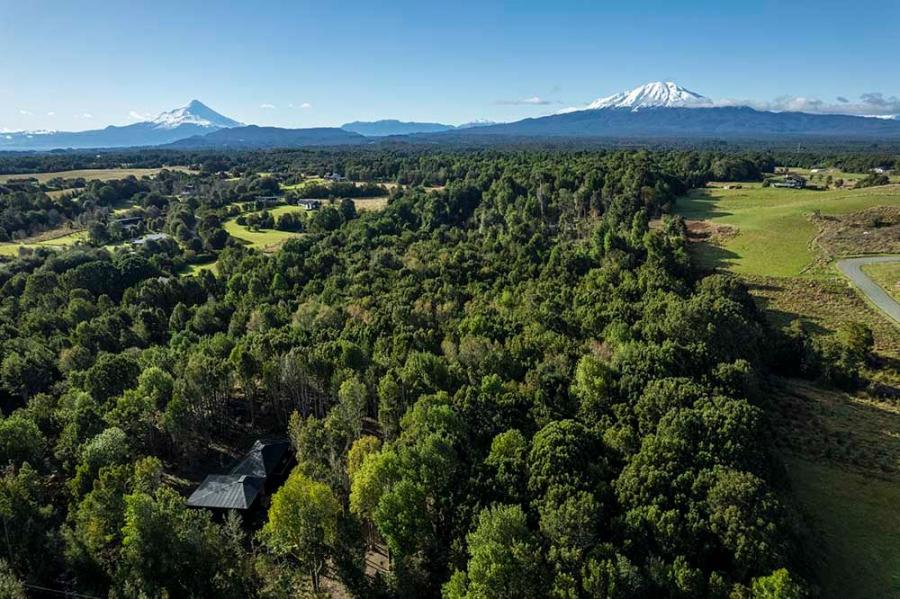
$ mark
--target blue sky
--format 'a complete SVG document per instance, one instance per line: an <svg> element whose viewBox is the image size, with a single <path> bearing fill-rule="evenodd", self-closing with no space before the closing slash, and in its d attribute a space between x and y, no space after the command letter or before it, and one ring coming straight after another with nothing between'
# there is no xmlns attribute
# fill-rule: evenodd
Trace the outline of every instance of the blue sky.
<svg viewBox="0 0 900 599"><path fill-rule="evenodd" d="M851 106L864 94L881 93L883 102L900 95L899 2L772 2L640 1L616 2L532 1L510 2L343 1L241 2L124 2L0 0L0 129L85 129L126 123L199 99L226 115L244 122L299 127L388 118L458 123L477 119L510 120L550 113L653 80L673 80L708 97L770 101L787 96L819 99L828 111L843 96Z"/></svg>

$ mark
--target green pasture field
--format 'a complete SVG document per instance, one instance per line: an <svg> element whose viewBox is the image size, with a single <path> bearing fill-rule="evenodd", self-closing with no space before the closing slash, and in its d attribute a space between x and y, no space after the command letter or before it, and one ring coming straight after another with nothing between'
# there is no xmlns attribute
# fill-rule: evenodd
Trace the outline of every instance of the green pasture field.
<svg viewBox="0 0 900 599"><path fill-rule="evenodd" d="M763 187L758 183L741 183L741 189L727 189L717 186L694 190L676 202L676 211L687 219L696 219L736 228L736 232L716 244L699 243L693 248L702 266L713 268L726 268L740 274L789 277L801 275L814 261L812 242L817 230L809 216L816 211L828 215L846 214L875 206L900 206L900 184L858 189L818 191Z"/></svg>

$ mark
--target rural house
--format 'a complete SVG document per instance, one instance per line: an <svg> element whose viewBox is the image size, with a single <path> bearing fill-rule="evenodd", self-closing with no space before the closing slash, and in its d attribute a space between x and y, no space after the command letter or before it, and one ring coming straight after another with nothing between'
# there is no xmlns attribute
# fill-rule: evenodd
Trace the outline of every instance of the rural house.
<svg viewBox="0 0 900 599"><path fill-rule="evenodd" d="M284 480L290 463L288 450L289 444L286 439L261 439L256 441L247 452L227 474L219 475L208 475L187 500L187 506L212 509L233 509L246 510L251 508L259 497L274 489Z"/></svg>
<svg viewBox="0 0 900 599"><path fill-rule="evenodd" d="M783 181L774 183L772 186L782 188L801 189L805 187L806 180L797 175L789 174L784 177Z"/></svg>
<svg viewBox="0 0 900 599"><path fill-rule="evenodd" d="M322 204L319 200L311 199L302 199L298 201L298 206L302 207L307 210L318 210Z"/></svg>

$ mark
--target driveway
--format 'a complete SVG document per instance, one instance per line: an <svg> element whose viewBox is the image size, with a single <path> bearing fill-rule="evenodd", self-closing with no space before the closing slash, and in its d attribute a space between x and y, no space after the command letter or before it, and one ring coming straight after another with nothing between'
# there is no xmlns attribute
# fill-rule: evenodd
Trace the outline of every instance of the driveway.
<svg viewBox="0 0 900 599"><path fill-rule="evenodd" d="M900 262L900 255L892 255L890 256L876 256L842 259L837 262L838 269L853 282L856 287L876 306L896 322L900 324L900 304L895 300L867 275L862 271L861 267L869 264L891 262Z"/></svg>

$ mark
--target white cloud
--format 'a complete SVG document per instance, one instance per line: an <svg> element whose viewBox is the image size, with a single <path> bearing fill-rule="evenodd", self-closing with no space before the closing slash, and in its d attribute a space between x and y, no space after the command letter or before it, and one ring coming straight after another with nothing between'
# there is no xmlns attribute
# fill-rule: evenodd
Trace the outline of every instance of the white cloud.
<svg viewBox="0 0 900 599"><path fill-rule="evenodd" d="M141 113L137 111L133 110L128 113L128 117L132 119L138 121L147 121L152 119L153 115Z"/></svg>
<svg viewBox="0 0 900 599"><path fill-rule="evenodd" d="M304 102L300 104L299 104L298 108L303 109L308 109L312 108L312 104L308 102Z"/></svg>
<svg viewBox="0 0 900 599"><path fill-rule="evenodd" d="M23 109L19 109L19 114L25 116L29 116L33 115L33 112Z"/></svg>
<svg viewBox="0 0 900 599"><path fill-rule="evenodd" d="M787 95L778 97L770 101L744 100L729 98L716 101L716 105L723 106L748 106L760 110L781 112L785 111L802 112L818 114L838 114L872 116L886 116L900 114L900 98L893 96L887 96L879 92L861 94L858 101L852 101L845 97L839 96L835 102L828 102L815 97L795 96Z"/></svg>
<svg viewBox="0 0 900 599"><path fill-rule="evenodd" d="M261 110L262 109L275 109L276 107L275 105L267 103L264 103L260 105Z"/></svg>
<svg viewBox="0 0 900 599"><path fill-rule="evenodd" d="M497 101L497 104L504 105L548 105L552 103L551 101L537 96L527 98L514 100L501 100Z"/></svg>
<svg viewBox="0 0 900 599"><path fill-rule="evenodd" d="M50 117L56 116L54 115L57 114L53 111L49 111L48 113L47 111L47 116Z"/></svg>
<svg viewBox="0 0 900 599"><path fill-rule="evenodd" d="M82 112L84 113L79 113L74 115L74 118L79 119L92 119L93 115L92 114L87 112Z"/></svg>

